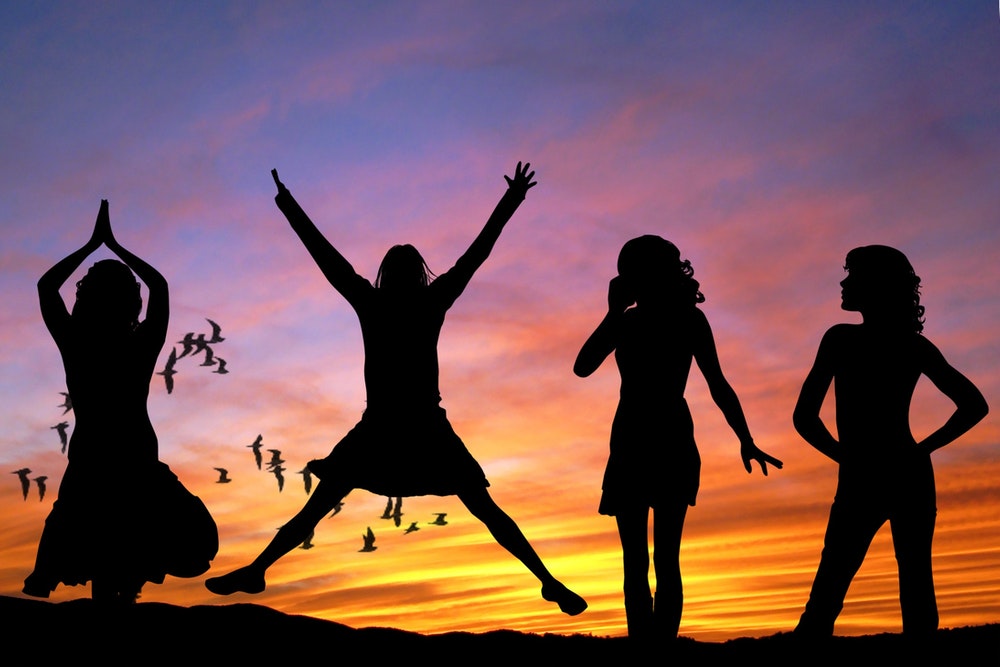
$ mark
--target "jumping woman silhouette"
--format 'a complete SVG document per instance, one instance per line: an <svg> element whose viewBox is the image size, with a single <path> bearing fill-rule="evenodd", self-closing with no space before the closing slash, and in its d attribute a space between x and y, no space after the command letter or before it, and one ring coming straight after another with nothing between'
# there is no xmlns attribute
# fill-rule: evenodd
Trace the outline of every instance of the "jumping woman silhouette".
<svg viewBox="0 0 1000 667"><path fill-rule="evenodd" d="M573 370L580 378L590 376L613 351L621 378L620 399L611 430L610 449L599 513L616 517L623 553L625 607L629 638L673 640L677 635L684 601L678 554L687 506L694 506L699 485L700 458L693 434L693 421L683 394L693 359L697 362L715 401L739 439L743 463L748 474L755 459L766 476L768 463L780 469L782 462L760 450L754 443L737 396L722 373L709 321L696 305L704 301L689 261L682 261L677 247L659 236L646 235L628 241L619 252L618 275L609 283L607 315L581 348ZM648 534L649 509L654 509L655 604L650 592Z"/></svg>
<svg viewBox="0 0 1000 667"><path fill-rule="evenodd" d="M454 432L440 403L437 345L445 314L489 255L502 230L535 182L527 164L518 163L513 179L505 176L508 188L477 238L450 270L434 278L418 251L411 245L395 245L385 254L374 284L357 274L351 264L328 242L272 171L278 190L275 201L331 285L349 302L359 317L365 352L364 376L368 401L361 420L324 459L311 461L307 467L320 482L303 508L283 527L251 564L205 583L212 592L225 595L237 592L258 593L265 589L265 571L283 555L300 545L320 521L353 489L360 488L381 496L457 495L471 513L485 524L499 544L524 563L542 584L542 598L557 603L562 611L573 616L585 610L587 603L552 576L515 523L490 497L485 473Z"/></svg>
<svg viewBox="0 0 1000 667"><path fill-rule="evenodd" d="M219 546L216 525L202 502L186 490L168 466L158 460L158 441L147 411L148 392L156 361L165 340L169 315L167 282L155 269L120 245L111 231L107 200L102 202L91 240L52 267L37 283L43 319L60 352L64 364L68 393L77 420L68 447L68 464L39 544L35 568L25 581L23 592L45 598L60 582L71 586L91 581L94 600L133 603L145 582L161 583L166 575L193 577L205 573ZM58 291L83 261L103 244L122 260L97 261L77 284L76 301L70 314ZM145 320L138 321L142 305L140 287L132 271L146 284L149 294Z"/></svg>
<svg viewBox="0 0 1000 667"><path fill-rule="evenodd" d="M824 334L813 366L803 384L793 417L795 428L808 443L840 465L836 495L830 513L821 559L807 604L796 629L798 636L831 637L848 589L876 532L887 520L890 524L898 568L903 633L910 635L927 635L939 627L930 556L936 516L936 495L930 453L965 434L989 412L986 400L972 382L949 364L935 346L922 335L924 308L920 303L920 280L905 255L892 247L874 245L855 248L846 257L847 276L842 282L842 309L861 313L862 324L836 324ZM910 402L921 374L956 404L956 410L944 425L918 443L912 435L909 422ZM820 410L832 382L835 392L837 439L832 435L820 417Z"/></svg>

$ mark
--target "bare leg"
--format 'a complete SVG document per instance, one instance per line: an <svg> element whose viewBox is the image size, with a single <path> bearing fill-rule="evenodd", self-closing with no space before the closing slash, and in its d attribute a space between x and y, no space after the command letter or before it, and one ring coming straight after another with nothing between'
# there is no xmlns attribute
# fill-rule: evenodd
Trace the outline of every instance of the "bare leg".
<svg viewBox="0 0 1000 667"><path fill-rule="evenodd" d="M583 612L587 607L587 603L579 596L571 591L551 575L514 521L498 506L489 494L484 486L458 494L461 501L476 518L483 522L498 543L523 563L542 583L542 597L549 601L556 602L564 613L575 615Z"/></svg>
<svg viewBox="0 0 1000 667"><path fill-rule="evenodd" d="M648 507L642 506L626 511L619 511L616 518L622 548L624 581L623 585L625 606L629 637L633 639L646 639L652 631L653 605L648 576L649 572L649 549L647 536L648 526Z"/></svg>
<svg viewBox="0 0 1000 667"><path fill-rule="evenodd" d="M335 505L343 499L351 489L329 482L320 481L316 489L304 506L291 520L281 527L276 535L251 564L219 577L207 579L205 585L212 592L221 595L228 595L236 592L261 593L266 587L265 576L266 570L285 554L302 544L322 518L333 509Z"/></svg>
<svg viewBox="0 0 1000 667"><path fill-rule="evenodd" d="M683 609L683 590L679 559L683 526L688 504L679 503L675 506L663 507L654 510L654 565L656 577L656 588L654 608L654 621L659 638L665 640L676 639Z"/></svg>

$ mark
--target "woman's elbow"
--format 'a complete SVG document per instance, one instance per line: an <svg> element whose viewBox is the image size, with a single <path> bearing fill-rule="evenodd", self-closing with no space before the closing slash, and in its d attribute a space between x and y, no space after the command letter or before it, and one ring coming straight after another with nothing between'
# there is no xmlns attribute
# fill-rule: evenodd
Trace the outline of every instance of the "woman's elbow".
<svg viewBox="0 0 1000 667"><path fill-rule="evenodd" d="M797 406L793 412L792 419L793 426L799 435L808 439L807 435L813 431L818 415L812 411L806 410Z"/></svg>
<svg viewBox="0 0 1000 667"><path fill-rule="evenodd" d="M583 378L587 377L593 373L598 366L592 359L590 359L585 355L580 355L576 360L573 367L573 371L576 376Z"/></svg>

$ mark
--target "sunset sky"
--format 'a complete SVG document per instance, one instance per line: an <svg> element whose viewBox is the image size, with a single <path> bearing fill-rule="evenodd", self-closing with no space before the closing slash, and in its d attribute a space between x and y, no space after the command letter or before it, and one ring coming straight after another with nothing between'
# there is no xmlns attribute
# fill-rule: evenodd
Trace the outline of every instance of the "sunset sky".
<svg viewBox="0 0 1000 667"><path fill-rule="evenodd" d="M540 598L537 582L452 496L403 499L404 521L422 524L412 535L379 518L386 499L357 489L337 517L321 522L310 550L295 550L271 569L266 593L218 598L204 589L204 576L145 586L141 600L187 605L252 602L360 627L377 625L426 632L506 629L624 635L620 550L614 520L597 513L619 378L611 359L586 380L571 373L577 351L605 312L607 287L621 244L640 233L664 235L693 263L727 377L737 391L758 445L786 462L783 471L744 473L735 439L696 370L687 388L704 469L697 506L689 510L681 554L686 599L680 634L710 641L791 630L807 599L836 485L836 468L792 430L791 411L822 334L834 323L860 321L838 307L844 257L852 247L879 242L904 250L922 279L927 337L982 390L995 411L969 434L933 456L939 495L934 565L942 627L1000 622L1000 21L996 2L573 2L169 2L8 2L0 5L0 291L0 472L26 467L48 478L48 494L23 498L15 475L0 480L0 594L18 597L66 464L56 431L65 383L60 356L38 313L36 281L50 266L88 240L102 198L119 242L157 267L170 282L171 322L159 365L186 332L209 332L208 317L222 325L228 376L181 359L172 395L155 375L148 403L164 462L207 504L220 528L221 548L208 577L247 563L307 499L298 469L329 452L364 410L361 337L355 314L325 280L274 204L273 167L330 241L371 280L388 246L413 242L436 273L446 271L479 232L519 160L530 161L538 181L445 323L440 346L442 405L489 478L493 497L515 519L553 573L590 602L588 611L571 619ZM895 563L887 525L878 536L848 595L836 632L858 634L901 630ZM920 438L948 418L952 405L923 380L913 404L914 433ZM248 446L259 434L289 462L285 489L256 467ZM52 601L89 596L89 587L59 587ZM375 553L358 553L369 525L377 536ZM215 466L228 468L232 484L216 484ZM425 525L447 511L448 526Z"/></svg>

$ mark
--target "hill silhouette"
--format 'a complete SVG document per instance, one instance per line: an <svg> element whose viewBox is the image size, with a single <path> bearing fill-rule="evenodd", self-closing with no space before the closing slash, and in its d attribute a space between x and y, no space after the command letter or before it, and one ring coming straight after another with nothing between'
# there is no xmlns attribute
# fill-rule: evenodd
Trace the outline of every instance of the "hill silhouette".
<svg viewBox="0 0 1000 667"><path fill-rule="evenodd" d="M57 603L0 596L0 607L5 627L4 665L40 665L82 664L123 665L272 665L333 662L339 665L466 665L627 664L643 660L644 650L631 646L626 638L583 635L540 635L501 630L479 634L460 632L426 635L389 628L352 628L335 622L284 613L256 604L230 604L186 607L147 601L127 607L107 609L87 598ZM714 643L679 637L669 661L673 665L869 665L898 664L911 659L922 664L996 665L1000 656L1000 624L940 630L931 641L915 645L896 633L835 638L823 644L801 643L788 633Z"/></svg>

